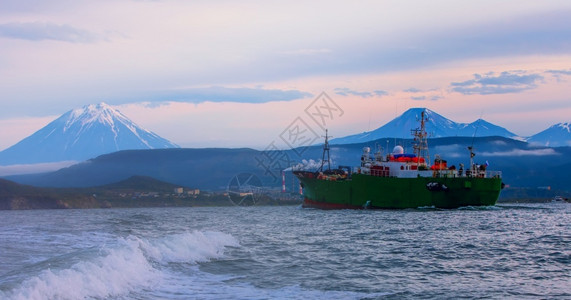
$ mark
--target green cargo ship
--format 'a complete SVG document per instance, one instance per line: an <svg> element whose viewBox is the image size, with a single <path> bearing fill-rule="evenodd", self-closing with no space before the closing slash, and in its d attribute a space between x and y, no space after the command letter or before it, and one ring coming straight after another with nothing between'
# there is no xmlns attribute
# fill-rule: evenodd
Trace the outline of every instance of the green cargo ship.
<svg viewBox="0 0 571 300"><path fill-rule="evenodd" d="M364 147L360 166L354 168L341 166L337 169L330 169L328 138L326 134L321 169L316 172L297 170L292 171L300 181L304 195L303 207L326 209L359 209L363 208L396 209L425 207L446 208L456 208L464 206L486 206L495 205L503 185L500 172L486 170L486 165L477 165L473 163L474 153L472 147L468 147L470 154L470 164L467 170L461 163L458 169L454 166L448 167L446 161L437 156L433 164L429 165L427 134L425 130L425 117L423 111L420 121L420 128L411 131L414 137L413 154L405 154L402 146L396 146L390 154L384 155L379 151L371 157L370 148ZM324 170L324 163L327 162L328 169Z"/></svg>

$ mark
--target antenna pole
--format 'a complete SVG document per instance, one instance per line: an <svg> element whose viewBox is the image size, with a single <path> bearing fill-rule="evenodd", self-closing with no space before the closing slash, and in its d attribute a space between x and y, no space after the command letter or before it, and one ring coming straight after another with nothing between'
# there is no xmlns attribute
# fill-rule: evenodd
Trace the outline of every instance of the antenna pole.
<svg viewBox="0 0 571 300"><path fill-rule="evenodd" d="M475 166L473 160L474 156L476 155L473 150L474 142L481 120L482 120L483 112L482 112L479 119L478 120L472 140L471 144L468 148L468 149L470 152L470 166L471 174L474 174L475 170L476 172Z"/></svg>
<svg viewBox="0 0 571 300"><path fill-rule="evenodd" d="M473 151L473 146L469 146L468 149L470 152L470 166L471 174L473 175L476 170L474 164L473 159L476 154Z"/></svg>
<svg viewBox="0 0 571 300"><path fill-rule="evenodd" d="M328 135L328 130L326 129L325 141L323 149L322 161L321 164L320 171L323 171L323 167L325 162L325 155L327 152L327 158L328 170L331 170L330 155L329 149L330 151L330 149L328 141L329 136Z"/></svg>
<svg viewBox="0 0 571 300"><path fill-rule="evenodd" d="M420 125L421 123L420 130L419 128L412 130L412 134L414 137L414 144L413 146L414 154L416 154L419 159L416 166L420 166L420 158L424 158L427 165L429 163L430 159L428 151L428 147L427 138L428 134L426 133L425 126L426 119L424 110L421 113Z"/></svg>

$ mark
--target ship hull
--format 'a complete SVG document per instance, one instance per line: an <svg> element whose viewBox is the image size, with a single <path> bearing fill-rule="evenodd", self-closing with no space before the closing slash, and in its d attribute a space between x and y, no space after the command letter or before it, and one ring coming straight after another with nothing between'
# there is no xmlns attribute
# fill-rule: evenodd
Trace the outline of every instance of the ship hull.
<svg viewBox="0 0 571 300"><path fill-rule="evenodd" d="M355 174L349 179L334 181L319 179L307 172L294 172L301 182L304 189L304 198L303 207L308 207L324 209L345 209L371 208L384 209L399 209L425 207L448 208L456 208L464 206L484 206L495 205L501 190L501 178L457 177L420 177L412 178L380 177L361 174Z"/></svg>

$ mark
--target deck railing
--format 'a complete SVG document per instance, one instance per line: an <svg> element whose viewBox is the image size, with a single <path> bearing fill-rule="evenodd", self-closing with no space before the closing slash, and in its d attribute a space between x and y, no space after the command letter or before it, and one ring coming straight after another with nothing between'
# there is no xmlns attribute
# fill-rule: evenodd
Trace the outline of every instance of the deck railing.
<svg viewBox="0 0 571 300"><path fill-rule="evenodd" d="M466 170L463 172L461 172L457 170L437 170L433 173L435 177L470 177L487 178L491 178L496 177L501 178L502 176L502 172L500 171L491 171L475 170L477 171Z"/></svg>

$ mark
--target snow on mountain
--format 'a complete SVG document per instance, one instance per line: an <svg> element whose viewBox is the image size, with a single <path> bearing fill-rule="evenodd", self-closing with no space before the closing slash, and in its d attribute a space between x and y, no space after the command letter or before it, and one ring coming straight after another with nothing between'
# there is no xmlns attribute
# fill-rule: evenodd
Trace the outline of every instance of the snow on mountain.
<svg viewBox="0 0 571 300"><path fill-rule="evenodd" d="M559 123L552 126L545 130L534 135L527 139L527 142L552 147L571 146L571 122L566 123Z"/></svg>
<svg viewBox="0 0 571 300"><path fill-rule="evenodd" d="M116 109L104 103L94 105L88 105L82 108L69 111L28 137L0 153L0 165L25 164L64 161L79 161L120 150L137 149L178 148L177 145L148 130L142 128L130 120Z"/></svg>
<svg viewBox="0 0 571 300"><path fill-rule="evenodd" d="M443 137L466 136L470 137L475 136L479 137L486 136L500 136L504 137L515 138L516 135L503 128L488 122L482 119L477 120L471 123L456 123L429 109L425 108L411 108L398 117L384 125L372 131L357 134L331 140L331 144L345 144L366 142L382 138L397 138L408 139L412 138L411 129L418 128L421 114L423 110L427 119L426 124L426 130L431 138Z"/></svg>

